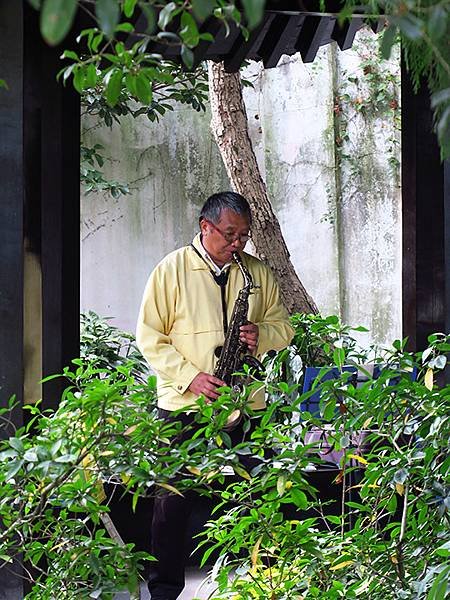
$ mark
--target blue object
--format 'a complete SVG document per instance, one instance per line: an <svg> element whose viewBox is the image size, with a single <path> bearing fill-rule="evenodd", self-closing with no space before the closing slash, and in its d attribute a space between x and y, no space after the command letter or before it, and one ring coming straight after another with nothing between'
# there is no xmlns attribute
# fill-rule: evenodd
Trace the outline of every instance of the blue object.
<svg viewBox="0 0 450 600"><path fill-rule="evenodd" d="M306 367L302 393L308 392L312 389L317 378L321 373L320 382L322 382L339 378L342 372L349 372L353 376L349 378L356 381L358 371L356 367L352 366L343 366L342 371L335 367L330 368L324 367ZM314 417L320 417L320 399L322 391L320 385L317 385L317 390L303 402L300 405L301 410L310 412Z"/></svg>

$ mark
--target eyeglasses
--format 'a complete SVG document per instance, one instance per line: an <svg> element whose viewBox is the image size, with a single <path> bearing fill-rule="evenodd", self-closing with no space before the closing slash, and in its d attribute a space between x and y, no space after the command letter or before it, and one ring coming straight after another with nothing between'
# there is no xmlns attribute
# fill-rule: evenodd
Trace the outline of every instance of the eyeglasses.
<svg viewBox="0 0 450 600"><path fill-rule="evenodd" d="M234 243L238 239L240 243L245 244L252 237L250 231L246 234L238 235L224 232L213 223L210 221L205 219L213 228L215 230L230 244Z"/></svg>

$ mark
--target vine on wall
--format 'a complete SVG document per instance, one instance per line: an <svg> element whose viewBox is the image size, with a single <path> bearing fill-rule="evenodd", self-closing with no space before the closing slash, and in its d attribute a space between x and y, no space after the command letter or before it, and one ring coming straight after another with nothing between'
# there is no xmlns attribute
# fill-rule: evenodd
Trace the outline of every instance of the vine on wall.
<svg viewBox="0 0 450 600"><path fill-rule="evenodd" d="M336 77L333 106L336 180L338 200L343 204L350 194L366 194L372 183L370 170L379 160L376 135L376 131L388 132L384 140L384 148L388 170L387 174L395 185L399 185L400 163L400 81L396 62L399 51L398 44L392 61L382 60L377 52L378 40L371 35L362 37L353 47L359 58L359 65L354 69L343 69ZM321 220L334 223L335 219L334 211L330 209ZM335 201L330 189L330 206L334 205Z"/></svg>
<svg viewBox="0 0 450 600"><path fill-rule="evenodd" d="M386 122L386 126L390 126L394 129L392 134L389 138L388 161L393 170L392 174L396 175L400 164L398 159L399 149L400 115L400 107L399 94L400 82L396 73L392 71L391 63L381 60L373 50L374 43L367 38L365 43L356 45L355 49L361 59L359 72L355 74L350 74L344 71L339 92L335 96L334 112L337 118L341 135L336 137L336 145L341 154L341 159L351 162L354 156L347 154L343 151L343 141L349 141L348 129L351 122L361 116L365 125L378 119Z"/></svg>

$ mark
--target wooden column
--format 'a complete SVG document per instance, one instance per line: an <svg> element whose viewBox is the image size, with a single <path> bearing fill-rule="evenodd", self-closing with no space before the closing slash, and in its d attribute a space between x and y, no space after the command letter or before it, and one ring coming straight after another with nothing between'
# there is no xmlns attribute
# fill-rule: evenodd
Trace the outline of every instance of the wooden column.
<svg viewBox="0 0 450 600"><path fill-rule="evenodd" d="M432 130L432 115L427 87L423 85L415 95L410 80L403 64L402 69L402 166L403 238L403 335L409 337L409 348L419 350L427 346L427 336L436 331L445 331L449 321L449 285L445 286L446 270L450 257L449 243L445 225L445 201L448 206L448 167L441 162L436 136Z"/></svg>
<svg viewBox="0 0 450 600"><path fill-rule="evenodd" d="M450 334L450 159L447 159L443 167L444 171L444 241L445 263L445 332ZM446 383L450 385L450 365L447 363L446 370Z"/></svg>
<svg viewBox="0 0 450 600"><path fill-rule="evenodd" d="M9 90L0 89L0 165L1 196L0 209L0 406L5 407L13 394L18 402L11 415L11 422L18 428L24 423L22 404L43 397L44 407L57 406L63 382L57 382L41 387L38 382L44 375L60 372L79 352L79 99L69 86L65 89L55 79L61 64L59 57L63 48L49 48L42 41L38 27L38 15L25 1L1 0L0 5L0 78L6 80ZM18 565L15 571L9 567L0 570L0 595L7 600L16 600L23 597L24 586ZM12 426L8 429L0 429L0 436L7 437L14 431Z"/></svg>

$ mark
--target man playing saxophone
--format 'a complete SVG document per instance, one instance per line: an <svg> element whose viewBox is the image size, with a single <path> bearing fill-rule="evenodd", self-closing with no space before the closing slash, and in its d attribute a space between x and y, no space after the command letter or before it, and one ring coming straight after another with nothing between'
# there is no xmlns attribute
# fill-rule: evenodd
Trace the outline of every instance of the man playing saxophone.
<svg viewBox="0 0 450 600"><path fill-rule="evenodd" d="M230 341L230 335L239 335L239 348L246 347L246 353L258 357L271 349L278 350L288 346L293 334L286 312L280 301L278 287L268 267L256 258L244 252L244 248L250 237L251 217L250 208L245 198L234 192L222 192L209 197L201 211L199 220L200 230L190 245L171 253L160 262L151 274L145 290L138 321L136 338L139 348L158 376L158 409L161 418L172 419L171 411L185 408L190 410L175 417L185 426L193 422L192 411L196 409L196 401L201 394L208 400L216 400L219 396L218 387L225 385L224 379L217 377L217 349ZM156 497L152 525L152 553L157 559L149 583L152 600L175 600L184 588L185 551L184 540L187 523L194 499L167 493ZM261 387L250 400L253 410L265 409L264 391ZM237 425L231 433L232 441L237 444L243 437L242 425ZM222 354L218 360L226 363L227 357ZM237 313L241 320L236 324Z"/></svg>

